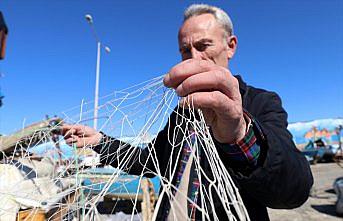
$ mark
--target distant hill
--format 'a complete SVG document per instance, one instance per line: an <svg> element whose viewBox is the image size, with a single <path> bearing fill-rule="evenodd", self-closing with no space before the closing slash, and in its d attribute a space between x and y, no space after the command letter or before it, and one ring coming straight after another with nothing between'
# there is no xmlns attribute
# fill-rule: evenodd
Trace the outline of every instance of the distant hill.
<svg viewBox="0 0 343 221"><path fill-rule="evenodd" d="M340 125L343 126L343 118L331 118L329 119L320 119L311 121L303 122L290 123L288 127L293 136L294 141L298 146L302 146L306 144L311 140L322 138L329 144L334 145L338 145L339 135L337 129ZM341 131L340 134L341 140L343 137L343 131Z"/></svg>

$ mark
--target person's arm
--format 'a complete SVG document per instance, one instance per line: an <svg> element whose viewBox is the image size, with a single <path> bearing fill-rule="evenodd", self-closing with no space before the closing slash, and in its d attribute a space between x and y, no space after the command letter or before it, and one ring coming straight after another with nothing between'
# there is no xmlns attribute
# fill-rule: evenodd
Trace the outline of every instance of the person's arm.
<svg viewBox="0 0 343 221"><path fill-rule="evenodd" d="M305 202L308 198L310 189L313 183L313 179L309 165L305 158L295 146L292 140L292 136L287 129L287 114L282 107L280 98L276 93L264 92L256 96L248 108L253 121L254 132L257 139L256 142L260 147L260 155L255 169L243 170L235 168L231 168L231 173L239 188L246 193L264 205L271 208L294 208L299 206Z"/></svg>
<svg viewBox="0 0 343 221"><path fill-rule="evenodd" d="M92 148L93 150L100 154L100 162L105 165L110 165L116 168L119 168L124 171L130 174L135 175L139 175L143 174L147 177L153 177L156 175L157 171L156 167L161 163L159 159L160 156L163 151L163 139L165 139L167 130L163 129L153 141L143 148L133 146L128 143L119 140L103 134L102 138L98 144Z"/></svg>
<svg viewBox="0 0 343 221"><path fill-rule="evenodd" d="M88 147L92 148L95 151L100 154L100 162L105 165L109 165L121 169L126 172L133 175L139 175L143 174L147 177L152 177L156 175L157 171L160 171L163 175L168 161L164 159L164 156L170 156L170 149L168 144L167 146L168 136L172 138L173 129L169 129L170 125L169 123L158 133L157 137L144 148L133 146L128 143L116 139L97 131L90 127L82 125L70 125L66 124L62 126L61 134L64 135L67 144L71 146L75 146L79 148ZM175 110L169 118L169 122L171 121L176 120Z"/></svg>

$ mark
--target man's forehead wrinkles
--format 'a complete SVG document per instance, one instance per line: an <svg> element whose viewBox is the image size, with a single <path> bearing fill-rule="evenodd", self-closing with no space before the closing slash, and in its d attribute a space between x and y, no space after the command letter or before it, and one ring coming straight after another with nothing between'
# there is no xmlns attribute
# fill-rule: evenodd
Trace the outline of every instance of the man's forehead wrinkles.
<svg viewBox="0 0 343 221"><path fill-rule="evenodd" d="M186 21L184 22L179 31L179 35L181 33L185 34L185 32L191 32L204 31L214 28L218 25L219 25L218 23L213 16L214 15L206 14L205 15L211 16L206 18L201 18L202 15L197 16L190 18Z"/></svg>
<svg viewBox="0 0 343 221"><path fill-rule="evenodd" d="M214 27L215 25L215 20L210 20L206 22L204 22L199 24L199 27L205 29L203 30L208 30Z"/></svg>

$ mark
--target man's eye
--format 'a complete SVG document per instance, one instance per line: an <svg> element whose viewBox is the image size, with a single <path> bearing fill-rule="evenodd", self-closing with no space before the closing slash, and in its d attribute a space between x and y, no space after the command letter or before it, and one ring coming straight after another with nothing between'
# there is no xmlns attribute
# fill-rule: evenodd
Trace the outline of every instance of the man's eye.
<svg viewBox="0 0 343 221"><path fill-rule="evenodd" d="M198 51L202 52L206 50L210 45L208 44L204 44L203 43L195 45L195 47Z"/></svg>

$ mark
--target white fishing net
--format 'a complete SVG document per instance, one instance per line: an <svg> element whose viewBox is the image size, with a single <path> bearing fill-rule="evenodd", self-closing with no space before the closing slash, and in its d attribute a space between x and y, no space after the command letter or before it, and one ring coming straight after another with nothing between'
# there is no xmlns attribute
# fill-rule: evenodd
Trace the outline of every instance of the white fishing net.
<svg viewBox="0 0 343 221"><path fill-rule="evenodd" d="M178 98L173 90L163 87L162 76L110 94L99 99L98 120L98 130L109 136L122 141L120 148L126 148L126 142L132 146L121 154L105 152L108 145L104 144L101 157L91 150L92 146L86 144L83 148L71 147L65 144L63 137L55 134L63 123L93 126L94 103L83 101L75 107L61 113L62 122L58 119L51 119L24 130L12 136L2 137L0 141L1 158L0 171L0 220L16 220L20 216L30 220L39 220L40 217L49 220L157 220L158 210L165 210L162 204L164 197L170 201L169 220L192 220L196 212L201 220L225 220L225 217L218 217L216 210L218 203L225 209L227 220L250 220L238 191L220 158L201 110L192 109L191 101L176 114L177 121L172 122L168 120L178 104ZM180 166L179 160L184 160L184 148L175 148L180 143L189 147L189 164L183 165L195 175L197 184L192 196L181 190L184 182L176 182L165 177L177 177ZM172 148L168 162L163 162L170 166L163 174L156 153L156 148L154 138L165 126L169 127L174 124L174 136L165 140ZM137 148L146 150L155 170L149 170L150 175L154 174L153 178L144 177L147 171L143 171L139 176L124 173L131 168L130 162L137 157ZM117 167L100 165L99 160L108 157L119 162ZM208 162L211 177L203 167L204 161ZM186 213L189 204L193 205L192 210ZM142 162L142 167L146 167L147 162ZM220 197L214 197L214 193Z"/></svg>

